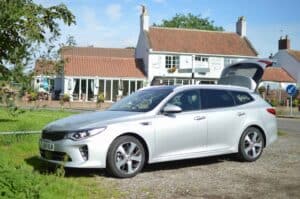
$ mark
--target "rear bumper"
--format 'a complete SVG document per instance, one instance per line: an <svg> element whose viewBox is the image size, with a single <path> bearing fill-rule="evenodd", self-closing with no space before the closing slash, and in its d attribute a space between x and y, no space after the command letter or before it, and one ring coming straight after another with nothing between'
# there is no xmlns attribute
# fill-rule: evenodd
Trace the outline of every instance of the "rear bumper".
<svg viewBox="0 0 300 199"><path fill-rule="evenodd" d="M274 117L274 119L270 121L265 123L266 137L266 146L270 145L271 144L277 140L278 136L278 130L276 117Z"/></svg>

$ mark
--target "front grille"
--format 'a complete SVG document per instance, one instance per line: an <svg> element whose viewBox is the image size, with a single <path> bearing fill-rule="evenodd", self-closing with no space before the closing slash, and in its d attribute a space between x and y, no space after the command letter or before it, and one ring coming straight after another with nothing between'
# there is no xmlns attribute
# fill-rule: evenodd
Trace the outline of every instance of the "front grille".
<svg viewBox="0 0 300 199"><path fill-rule="evenodd" d="M54 141L56 141L64 139L66 134L65 132L51 132L43 131L42 134L42 139L46 139Z"/></svg>
<svg viewBox="0 0 300 199"><path fill-rule="evenodd" d="M40 149L41 158L42 156L45 159L57 161L70 161L68 162L72 161L71 157L67 154L63 152L57 152L44 150Z"/></svg>

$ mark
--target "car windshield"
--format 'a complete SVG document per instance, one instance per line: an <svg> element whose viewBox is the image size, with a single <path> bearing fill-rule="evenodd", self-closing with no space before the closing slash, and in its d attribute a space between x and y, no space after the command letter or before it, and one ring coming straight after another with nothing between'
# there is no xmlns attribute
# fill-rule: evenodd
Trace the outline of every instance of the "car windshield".
<svg viewBox="0 0 300 199"><path fill-rule="evenodd" d="M173 89L167 88L169 89L150 89L138 91L129 96L128 96L121 100L117 102L109 109L107 110L112 111L120 111L141 112L147 112L151 110L157 106L163 99L171 93Z"/></svg>

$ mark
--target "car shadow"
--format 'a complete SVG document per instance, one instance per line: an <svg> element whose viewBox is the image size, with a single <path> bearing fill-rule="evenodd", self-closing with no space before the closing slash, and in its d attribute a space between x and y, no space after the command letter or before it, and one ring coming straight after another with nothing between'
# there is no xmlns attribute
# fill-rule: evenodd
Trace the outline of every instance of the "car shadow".
<svg viewBox="0 0 300 199"><path fill-rule="evenodd" d="M146 164L142 172L148 173L149 172L155 172L163 170L174 170L182 168L187 168L197 166L206 166L212 164L216 164L221 163L225 161L236 161L235 155L224 155L222 156L216 156L212 157L200 158L173 161L158 163L150 164ZM33 167L33 170L45 175L51 174L58 175L62 167L59 165L46 162L42 160L37 156L35 156L25 159L25 162ZM63 171L64 173L63 177L93 177L98 176L113 177L104 170L106 169L102 169L70 168L64 168Z"/></svg>
<svg viewBox="0 0 300 199"><path fill-rule="evenodd" d="M51 174L58 175L62 175L62 171L64 177L86 177L103 176L107 176L107 175L104 169L90 169L68 168L64 168L60 165L51 163L44 161L37 156L35 156L25 159L25 161L28 165L32 166L34 171L38 172L41 174L47 175Z"/></svg>
<svg viewBox="0 0 300 199"><path fill-rule="evenodd" d="M222 155L224 156L219 156L200 158L191 159L181 160L171 161L159 163L149 164L145 165L145 166L142 172L151 172L161 170L172 170L197 166L206 166L212 164L216 164L221 163L225 161L230 161L234 160L234 156L232 155Z"/></svg>

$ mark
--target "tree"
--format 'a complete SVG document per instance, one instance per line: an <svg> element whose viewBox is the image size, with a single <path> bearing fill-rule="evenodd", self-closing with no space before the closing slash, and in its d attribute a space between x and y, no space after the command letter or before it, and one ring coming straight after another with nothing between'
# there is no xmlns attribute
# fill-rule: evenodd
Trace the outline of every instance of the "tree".
<svg viewBox="0 0 300 199"><path fill-rule="evenodd" d="M201 17L201 15L194 15L190 13L189 13L185 15L183 14L176 14L172 19L168 20L162 20L162 23L160 24L153 24L154 26L165 27L166 27L187 28L192 29L211 30L212 31L224 31L223 27L214 25L214 21L210 20L209 19L208 17L204 18Z"/></svg>
<svg viewBox="0 0 300 199"><path fill-rule="evenodd" d="M34 49L39 44L53 41L60 36L59 20L61 20L68 25L75 24L75 17L67 8L64 4L53 6L46 8L41 5L36 4L31 0L0 0L0 65L26 65L35 52Z"/></svg>
<svg viewBox="0 0 300 199"><path fill-rule="evenodd" d="M32 73L28 74L24 73L24 70L36 53L40 51L40 45L45 44L49 45L57 40L60 35L59 21L62 21L69 26L75 23L75 17L67 8L64 4L53 6L47 8L35 3L31 0L0 0L0 70L5 72L5 75L1 75L0 78L1 88L5 88L0 90L0 103L6 103L8 108L12 108L13 112L17 112L17 109L14 103L17 91L15 90L24 91L24 87L30 88ZM14 85L18 85L19 89L16 89ZM9 72L6 68L10 68Z"/></svg>

